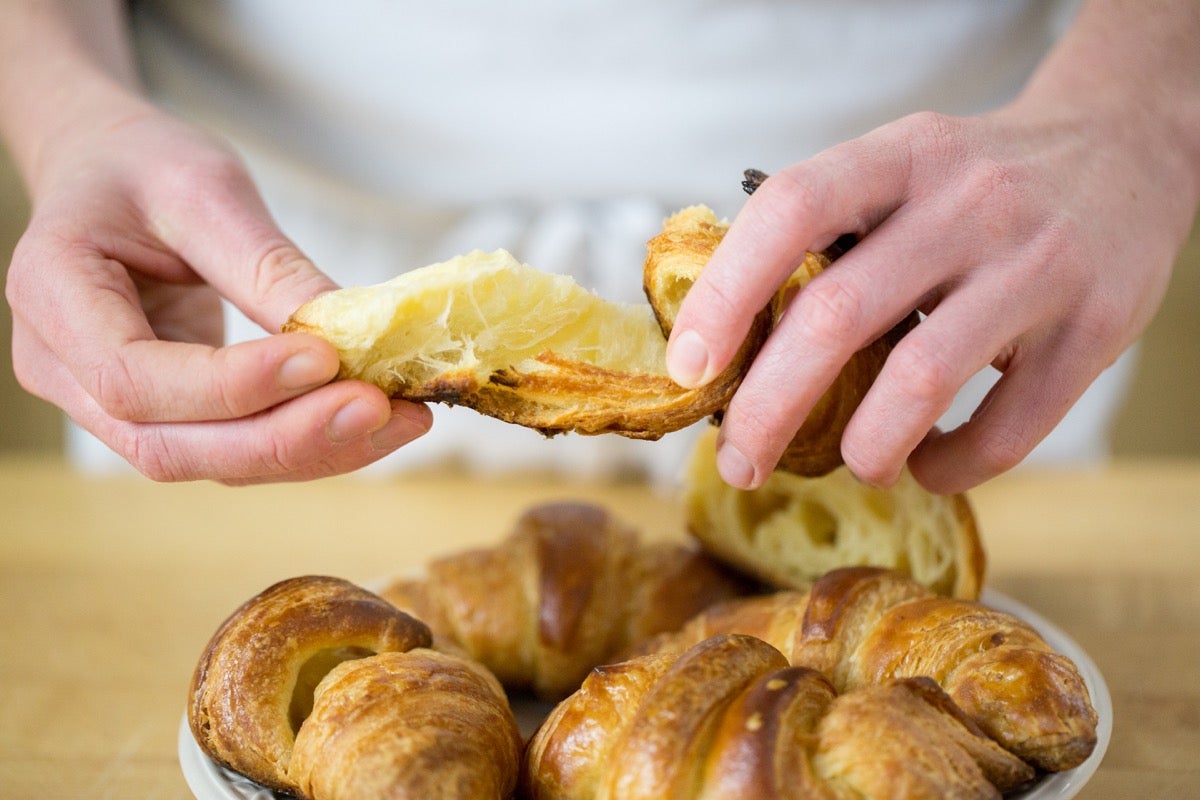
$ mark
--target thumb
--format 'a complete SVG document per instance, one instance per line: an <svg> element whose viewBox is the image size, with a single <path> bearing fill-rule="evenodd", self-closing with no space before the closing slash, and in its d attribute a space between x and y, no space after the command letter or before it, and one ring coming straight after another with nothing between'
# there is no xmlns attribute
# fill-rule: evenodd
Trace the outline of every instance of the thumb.
<svg viewBox="0 0 1200 800"><path fill-rule="evenodd" d="M265 330L275 334L298 307L320 293L338 288L337 284L317 268L279 228L242 163L231 154L190 170L182 191L178 187L157 200L156 232L162 241L191 267L203 280Z"/></svg>

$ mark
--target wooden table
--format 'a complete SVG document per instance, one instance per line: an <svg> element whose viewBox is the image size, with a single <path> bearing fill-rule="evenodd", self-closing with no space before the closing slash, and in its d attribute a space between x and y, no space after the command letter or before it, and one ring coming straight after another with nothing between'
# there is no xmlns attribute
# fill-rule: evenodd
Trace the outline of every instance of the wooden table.
<svg viewBox="0 0 1200 800"><path fill-rule="evenodd" d="M25 798L190 798L176 756L176 737L191 669L213 629L238 603L279 578L321 572L363 581L422 564L437 554L499 538L520 511L540 500L570 497L598 501L652 536L683 536L675 493L636 485L595 485L532 477L487 480L438 475L408 478L347 477L306 484L232 489L213 484L157 485L135 476L99 479L78 476L56 461L0 458L0 798ZM1074 637L1100 666L1114 698L1116 728L1106 759L1082 798L1200 798L1200 462L1121 463L1093 472L1016 471L971 493L990 556L989 585L1035 609Z"/></svg>

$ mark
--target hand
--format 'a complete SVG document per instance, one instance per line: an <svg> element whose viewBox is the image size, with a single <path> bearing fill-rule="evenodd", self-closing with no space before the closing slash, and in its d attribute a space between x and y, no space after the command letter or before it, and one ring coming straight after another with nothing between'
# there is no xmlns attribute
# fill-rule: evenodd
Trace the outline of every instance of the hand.
<svg viewBox="0 0 1200 800"><path fill-rule="evenodd" d="M750 198L679 312L667 355L672 376L685 386L704 383L727 363L751 320L807 250L823 249L842 233L856 233L861 241L799 294L762 350L724 416L718 460L722 476L735 487L760 486L792 435L850 355L917 308L928 316L900 342L844 433L841 452L850 470L870 484L891 485L906 462L924 486L939 493L965 490L1015 465L1055 426L1096 376L1139 335L1157 308L1196 205L1192 170L1139 111L1126 109L1111 115L1027 99L987 116L959 119L928 113L903 119L772 175ZM944 434L933 427L967 379L990 363L1004 374L967 424Z"/></svg>
<svg viewBox="0 0 1200 800"><path fill-rule="evenodd" d="M43 144L32 187L33 216L9 269L7 295L14 312L13 359L18 380L31 392L55 404L149 477L163 481L210 478L233 484L316 477L350 471L374 461L428 430L431 416L424 406L387 399L375 386L349 381L330 382L338 371L338 355L328 343L307 335L285 333L224 347L220 297L227 298L267 331L277 331L290 313L316 294L336 287L278 231L238 159L220 143L141 102L130 99Z"/></svg>

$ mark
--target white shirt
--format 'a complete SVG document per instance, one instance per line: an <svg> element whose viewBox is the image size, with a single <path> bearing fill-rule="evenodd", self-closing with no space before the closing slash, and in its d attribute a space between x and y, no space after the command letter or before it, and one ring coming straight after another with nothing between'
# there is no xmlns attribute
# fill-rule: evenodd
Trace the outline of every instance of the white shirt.
<svg viewBox="0 0 1200 800"><path fill-rule="evenodd" d="M344 285L373 283L468 250L504 247L540 270L566 273L612 300L639 300L644 243L675 208L702 202L731 218L744 200L739 181L746 167L773 171L905 114L924 109L967 115L992 108L1013 97L1069 20L1075 0L793 0L530 0L526 2L362 0L144 0L136 17L135 36L146 82L154 96L171 109L225 134L243 151L280 225L322 269ZM658 478L674 477L691 442L688 431L652 445L611 436L552 439L459 409L436 410L434 430L386 461L401 468L452 457L485 469L562 468L593 474L619 472L636 463ZM1039 452L1092 457L1104 453L1103 428L1115 402L1110 391L1103 403L1072 412L1084 422L1076 434L1053 434ZM961 417L974 406L994 374L963 393ZM263 334L236 316L230 334L237 339Z"/></svg>

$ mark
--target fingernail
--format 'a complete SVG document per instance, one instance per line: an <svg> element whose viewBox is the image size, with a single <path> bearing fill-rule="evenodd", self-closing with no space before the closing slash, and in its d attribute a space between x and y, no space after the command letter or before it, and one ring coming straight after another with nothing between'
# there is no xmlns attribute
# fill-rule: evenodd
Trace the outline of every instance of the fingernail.
<svg viewBox="0 0 1200 800"><path fill-rule="evenodd" d="M708 366L709 356L708 348L699 334L687 329L671 340L667 355L667 365L670 376L679 385L689 388L699 385L704 378Z"/></svg>
<svg viewBox="0 0 1200 800"><path fill-rule="evenodd" d="M310 351L300 351L287 358L280 366L277 373L277 380L280 387L286 390L292 391L310 388L321 385L327 382L333 377L329 372L329 364Z"/></svg>
<svg viewBox="0 0 1200 800"><path fill-rule="evenodd" d="M371 435L371 443L375 450L392 451L406 444L427 432L432 422L432 415L427 406L411 403L403 403L393 407L393 414L388 423Z"/></svg>
<svg viewBox="0 0 1200 800"><path fill-rule="evenodd" d="M744 489L757 488L756 470L749 460L739 451L731 445L723 443L718 447L717 458L718 470L724 480L733 487Z"/></svg>
<svg viewBox="0 0 1200 800"><path fill-rule="evenodd" d="M326 429L326 435L332 443L341 444L351 441L365 434L380 430L387 422L387 418L382 418L376 405L356 399L341 407L330 420Z"/></svg>

